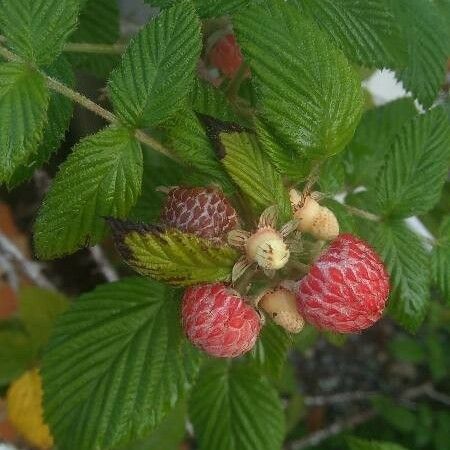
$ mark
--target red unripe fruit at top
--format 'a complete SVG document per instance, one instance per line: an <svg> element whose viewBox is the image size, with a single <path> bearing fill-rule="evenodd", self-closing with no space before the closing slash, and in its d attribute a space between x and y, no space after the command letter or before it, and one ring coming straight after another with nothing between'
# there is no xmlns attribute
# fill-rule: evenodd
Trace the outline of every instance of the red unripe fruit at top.
<svg viewBox="0 0 450 450"><path fill-rule="evenodd" d="M226 77L231 78L235 75L242 63L243 59L239 46L237 43L233 34L227 34L218 41L211 50L209 54L209 57L211 64L218 68Z"/></svg>
<svg viewBox="0 0 450 450"><path fill-rule="evenodd" d="M193 344L212 356L233 358L241 355L252 349L258 336L261 326L260 318L257 312L240 297L238 293L233 291L223 284L219 283L213 283L190 287L184 293L182 304L182 324L187 337Z"/></svg>
<svg viewBox="0 0 450 450"><path fill-rule="evenodd" d="M335 239L327 250L316 260L309 273L300 281L297 296L297 305L300 313L306 320L320 329L328 330L343 333L359 332L373 325L381 316L389 294L389 277L379 256L367 243L350 234L344 234Z"/></svg>
<svg viewBox="0 0 450 450"><path fill-rule="evenodd" d="M198 235L198 236L215 240L226 240L226 234L237 226L238 222L237 213L221 191L215 188L199 188L175 187L169 191L161 215L161 219L164 224L170 227L176 228L182 231Z"/></svg>

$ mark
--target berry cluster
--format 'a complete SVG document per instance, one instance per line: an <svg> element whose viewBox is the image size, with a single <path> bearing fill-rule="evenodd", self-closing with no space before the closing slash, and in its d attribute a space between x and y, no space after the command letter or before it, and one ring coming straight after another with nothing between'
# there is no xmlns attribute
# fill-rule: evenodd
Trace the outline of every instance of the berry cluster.
<svg viewBox="0 0 450 450"><path fill-rule="evenodd" d="M231 284L214 283L195 286L186 289L182 303L182 322L185 333L192 343L211 355L217 357L237 357L252 349L264 323L264 313L277 324L292 333L298 333L304 328L305 321L320 329L348 333L361 331L372 325L381 317L389 292L389 277L377 253L365 242L350 234L339 234L339 226L335 216L329 209L319 204L312 194L300 194L294 190L290 192L293 219L278 230L276 208L271 206L261 216L256 230L250 232L238 228L238 215L226 197L217 188L194 188L179 187L170 189L162 214L162 221L165 225L210 239L212 243L226 241L242 251L242 256L233 269ZM292 258L298 243L302 241L303 232L318 240L332 242L310 263L308 272L291 279L296 267L296 258ZM261 292L251 292L251 278L245 274L264 276L267 281L265 289ZM290 279L282 279L289 273Z"/></svg>

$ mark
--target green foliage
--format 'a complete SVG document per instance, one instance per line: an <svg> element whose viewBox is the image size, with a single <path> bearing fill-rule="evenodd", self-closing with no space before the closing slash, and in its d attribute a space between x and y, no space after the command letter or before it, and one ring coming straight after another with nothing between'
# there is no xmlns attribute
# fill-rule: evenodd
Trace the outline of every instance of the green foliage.
<svg viewBox="0 0 450 450"><path fill-rule="evenodd" d="M427 309L429 297L429 281L430 277L429 264L429 257L419 237L402 222L379 224L376 230L373 242L387 266L391 279L392 292L389 302L389 311L398 322L407 328L413 330L417 329L424 319Z"/></svg>
<svg viewBox="0 0 450 450"><path fill-rule="evenodd" d="M341 52L336 49L315 25L304 19L298 9L279 0L260 5L252 6L237 16L234 21L239 41L243 48L244 53L249 59L256 83L260 109L283 142L296 146L296 157L300 158L305 155L310 158L315 159L335 154L341 151L352 137L361 113L362 103L362 93L358 77Z"/></svg>
<svg viewBox="0 0 450 450"><path fill-rule="evenodd" d="M194 112L188 109L184 109L171 118L166 124L170 146L175 149L175 153L187 167L191 167L208 176L213 181L219 184L227 191L233 190L229 177L225 174L219 161L200 121Z"/></svg>
<svg viewBox="0 0 450 450"><path fill-rule="evenodd" d="M129 217L134 220L146 223L157 223L160 218L160 213L166 194L156 189L162 186L174 186L179 184L183 178L183 170L181 166L168 158L155 152L149 151L143 152L143 169L142 192L135 205L129 214Z"/></svg>
<svg viewBox="0 0 450 450"><path fill-rule="evenodd" d="M216 244L207 239L190 234L184 233L175 229L163 230L157 227L147 226L112 220L110 224L114 233L114 238L118 249L128 264L139 273L175 285L183 286L197 284L202 282L225 281L230 279L233 266L239 256L236 250L225 244Z"/></svg>
<svg viewBox="0 0 450 450"><path fill-rule="evenodd" d="M438 241L434 249L431 257L432 265L432 271L433 281L440 291L444 299L448 302L450 302L450 216L447 216L443 221L440 230Z"/></svg>
<svg viewBox="0 0 450 450"><path fill-rule="evenodd" d="M397 136L390 150L386 155L383 166L380 171L377 178L377 194L380 207L384 214L400 218L424 213L431 209L438 201L447 176L450 157L450 129L447 117L442 109L437 108L408 122Z"/></svg>
<svg viewBox="0 0 450 450"><path fill-rule="evenodd" d="M11 188L30 177L61 144L72 116L73 100L111 121L109 126L77 143L57 174L40 211L35 226L35 249L41 258L57 257L102 240L110 223L118 249L127 263L140 274L166 283L134 277L98 287L72 304L56 293L30 287L20 291L20 306L15 318L0 323L0 388L31 367L42 365L45 415L60 450L177 450L184 438L186 421L193 422L195 445L201 450L281 450L288 421L288 438L303 440L305 429L299 422L309 404L299 393L293 366L284 364L291 347L308 359L314 343L321 337L321 351L332 344L346 351L345 335L321 333L309 325L294 337L268 319L253 350L239 360L207 360L196 383L202 355L184 339L180 319L181 287L219 281L229 283L233 266L242 254L228 245L148 223L159 223L164 196L158 186L218 184L236 203L243 227L250 224L267 206L278 205L281 224L293 217L288 192L291 185L302 190L318 168L317 188L327 197L320 202L336 214L342 231L366 237L378 250L391 276L390 315L408 330L415 331L431 311L417 338L397 331L386 344L391 357L444 390L450 363L446 346L450 319L446 302L450 297L450 209L444 190L450 163L449 105L419 114L414 104L415 98L427 109L435 102L443 83L450 39L450 0L148 0L163 11L135 35L119 62L119 12L117 0L0 0L0 182ZM442 450L448 446L449 413L437 408L441 393L424 390L413 410L384 396L376 399L377 423L389 430L384 439L392 442L398 435L406 446ZM216 38L234 30L245 59L245 78L224 79L218 88L200 78L204 70L214 70L208 53ZM251 303L258 288L274 288L286 277L297 282L305 273L300 263L311 263L310 249L322 245L310 237L299 236L306 250L269 280L263 271L248 271L233 287ZM413 96L377 108L363 93L360 80L369 73L360 67L391 67ZM75 92L73 68L89 71L104 79L111 73L107 92L114 115ZM349 438L349 450L405 450L395 443ZM404 219L419 214L435 237L425 244ZM324 448L344 448L345 437L339 436ZM380 216L366 221L364 211ZM185 395L196 382L190 399ZM141 149L141 141L154 148Z"/></svg>
<svg viewBox="0 0 450 450"><path fill-rule="evenodd" d="M225 149L225 156L222 161L226 169L234 181L255 206L259 214L269 206L278 205L281 218L284 223L292 217L291 205L287 192L283 184L281 176L275 169L262 151L255 137L246 133L221 133L220 139Z"/></svg>
<svg viewBox="0 0 450 450"><path fill-rule="evenodd" d="M198 113L205 115L207 115L225 122L237 122L241 120L233 111L225 94L220 90L214 87L210 84L197 78L195 82L190 96L188 100L193 110Z"/></svg>
<svg viewBox="0 0 450 450"><path fill-rule="evenodd" d="M280 450L283 438L284 428L284 421L282 407L275 390L265 378L256 370L250 366L215 361L204 368L193 390L189 405L189 410L198 440L200 450Z"/></svg>
<svg viewBox="0 0 450 450"><path fill-rule="evenodd" d="M349 59L367 67L398 67L399 61L406 59L400 32L398 25L390 8L389 2L385 0L367 0L363 2L356 2L352 0L293 0L306 14L312 17L317 24L333 41L337 47L341 48Z"/></svg>
<svg viewBox="0 0 450 450"><path fill-rule="evenodd" d="M67 38L74 29L77 23L77 17L79 5L78 0L0 0L0 26L8 41L8 46L21 57L30 62L44 66L50 64L60 54Z"/></svg>
<svg viewBox="0 0 450 450"><path fill-rule="evenodd" d="M249 2L249 0L194 0L195 7L199 15L203 18L221 16L230 13ZM165 8L181 1L179 0L143 0L146 2L151 4L151 6L157 6Z"/></svg>
<svg viewBox="0 0 450 450"><path fill-rule="evenodd" d="M436 98L439 89L445 78L445 69L448 52L448 36L442 19L431 1L423 0L396 0L391 2L392 7L397 21L406 39L408 56L407 61L407 66L403 69L397 71L398 76L407 90L411 91L424 107L430 107Z"/></svg>
<svg viewBox="0 0 450 450"><path fill-rule="evenodd" d="M47 162L53 152L55 152L63 139L69 126L73 111L73 103L67 98L55 92L51 92L47 112L47 122L43 132L42 141L38 147L36 152L32 152L28 160L16 168L9 181L8 187L13 187L30 178L35 170ZM71 67L66 58L62 55L49 67L45 69L46 73L53 78L71 87L74 85L74 75Z"/></svg>
<svg viewBox="0 0 450 450"><path fill-rule="evenodd" d="M35 226L35 247L41 258L49 258L72 252L83 246L96 243L103 237L105 229L104 216L125 217L136 201L141 189L142 171L142 154L140 146L127 128L111 126L81 141L74 149L67 161L62 165L40 210Z"/></svg>
<svg viewBox="0 0 450 450"><path fill-rule="evenodd" d="M282 328L278 326L271 320L267 319L265 326L261 330L258 340L251 354L251 357L259 368L267 375L273 378L278 378L285 364L288 351L292 344L293 338Z"/></svg>
<svg viewBox="0 0 450 450"><path fill-rule="evenodd" d="M22 289L20 293L20 307L19 312L21 320L35 350L41 350L48 341L55 321L58 316L68 309L69 303L67 299L62 294L39 288L31 287Z"/></svg>
<svg viewBox="0 0 450 450"><path fill-rule="evenodd" d="M373 404L375 408L382 418L392 425L395 428L403 432L409 432L413 431L416 423L416 418L413 412L406 408L407 407L399 406L390 399L386 397L379 396L374 399Z"/></svg>
<svg viewBox="0 0 450 450"><path fill-rule="evenodd" d="M58 447L63 450L68 449L90 450L94 448L111 448L143 436L160 423L166 415L184 395L196 371L185 371L184 357L192 365L196 357L188 350L182 351L183 339L178 319L179 304L175 290L155 282L137 278L129 278L116 283L101 286L92 292L81 296L67 313L59 319L44 357L42 371L44 386L45 416L53 431Z"/></svg>
<svg viewBox="0 0 450 450"><path fill-rule="evenodd" d="M349 438L347 441L349 445L349 450L408 450L403 447L397 444L389 442L372 441L364 440L356 438Z"/></svg>
<svg viewBox="0 0 450 450"><path fill-rule="evenodd" d="M172 409L162 421L155 430L153 430L149 438L144 439L126 447L126 450L179 450L185 434L187 407L186 402L182 400Z"/></svg>
<svg viewBox="0 0 450 450"><path fill-rule="evenodd" d="M404 336L405 337L399 337L393 340L389 345L389 349L396 359L403 361L417 364L421 363L425 360L426 356L425 351L422 345L413 338Z"/></svg>
<svg viewBox="0 0 450 450"><path fill-rule="evenodd" d="M1 119L0 124L0 182L8 182L18 167L27 161L36 149L41 140L49 101L49 94L42 76L22 63L13 62L0 64L0 115Z"/></svg>
<svg viewBox="0 0 450 450"><path fill-rule="evenodd" d="M70 37L70 41L78 43L109 44L115 44L119 39L119 11L117 0L87 0L80 13L78 26L76 30ZM73 52L68 54L69 59L75 67L87 70L102 78L106 78L120 59L118 55L78 53Z"/></svg>
<svg viewBox="0 0 450 450"><path fill-rule="evenodd" d="M68 307L68 301L63 295L43 289L32 287L25 287L19 293L19 311L17 319L6 321L0 321L0 387L16 378L35 364L43 348L47 344L51 330L57 317Z"/></svg>
<svg viewBox="0 0 450 450"><path fill-rule="evenodd" d="M389 151L393 141L404 125L418 113L411 98L403 98L388 103L382 106L368 110L364 113L353 138L343 154L347 178L353 186L368 185L373 184L376 175L383 163L385 156Z"/></svg>
<svg viewBox="0 0 450 450"><path fill-rule="evenodd" d="M0 388L19 376L28 368L33 360L33 352L31 342L29 337L25 331L19 324L12 323L0 323Z"/></svg>
<svg viewBox="0 0 450 450"><path fill-rule="evenodd" d="M130 45L124 55L120 66L113 72L109 86L112 101L118 115L126 122L135 127L154 125L168 118L180 108L180 104L186 97L192 85L194 73L201 48L200 22L196 16L191 2L183 1L163 13L142 29Z"/></svg>

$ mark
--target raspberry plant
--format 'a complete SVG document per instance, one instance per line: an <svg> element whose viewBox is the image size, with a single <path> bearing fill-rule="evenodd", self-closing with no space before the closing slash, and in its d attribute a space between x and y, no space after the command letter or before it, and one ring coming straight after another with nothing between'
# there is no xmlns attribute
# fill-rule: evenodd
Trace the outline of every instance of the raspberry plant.
<svg viewBox="0 0 450 450"><path fill-rule="evenodd" d="M290 346L311 324L321 331L360 332L378 320L387 304L386 313L409 332L419 330L433 299L450 300L449 208L436 236L429 243L410 226L411 218L427 221L441 197L450 166L449 100L443 92L450 38L450 3L446 0L159 0L148 2L162 10L127 43L119 43L117 4L106 0L0 0L0 182L12 189L31 177L61 145L76 103L105 119L105 128L80 140L60 167L35 220L34 249L40 259L54 259L100 242L112 234L119 255L141 276L128 276L82 295L57 320L50 338L36 338L33 349L11 373L17 374L31 362L42 375L44 419L53 435L38 439L53 440L59 450L95 450L123 448L188 418L199 450L274 450L282 448L286 430L283 404L276 388ZM361 83L366 73L389 67L412 95L376 108ZM77 91L74 72L78 67L108 78L106 93L110 107L104 108ZM347 443L352 450L401 448L397 445L352 439ZM66 309L66 300L51 301L56 314ZM36 368L32 378L41 382Z"/></svg>

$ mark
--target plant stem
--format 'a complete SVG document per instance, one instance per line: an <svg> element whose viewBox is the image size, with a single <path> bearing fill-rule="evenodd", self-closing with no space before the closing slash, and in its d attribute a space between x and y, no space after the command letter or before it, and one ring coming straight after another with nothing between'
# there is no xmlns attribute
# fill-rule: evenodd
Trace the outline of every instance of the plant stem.
<svg viewBox="0 0 450 450"><path fill-rule="evenodd" d="M348 205L343 203L342 205L345 207L350 214L364 218L371 221L375 221L377 222L381 220L382 219L378 216L374 214L364 210Z"/></svg>
<svg viewBox="0 0 450 450"><path fill-rule="evenodd" d="M64 51L67 52L81 53L98 54L119 55L123 53L127 46L123 44L105 44L83 43L67 43L64 47Z"/></svg>
<svg viewBox="0 0 450 450"><path fill-rule="evenodd" d="M120 119L111 112L105 109L80 93L70 88L64 84L40 71L41 74L46 80L48 87L54 91L70 99L75 102L111 123L120 123ZM138 129L133 133L137 140L144 144L149 146L153 149L178 162L180 160L173 154L175 153L164 146L164 145L140 129ZM19 62L23 62L22 59L0 44L0 55L9 61Z"/></svg>
<svg viewBox="0 0 450 450"><path fill-rule="evenodd" d="M112 113L94 102L80 93L73 90L67 86L55 79L49 76L45 76L48 87L53 90L70 99L75 102L111 123L117 123L118 121L117 117Z"/></svg>

